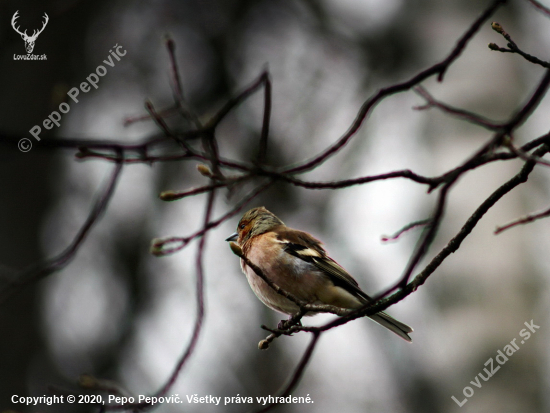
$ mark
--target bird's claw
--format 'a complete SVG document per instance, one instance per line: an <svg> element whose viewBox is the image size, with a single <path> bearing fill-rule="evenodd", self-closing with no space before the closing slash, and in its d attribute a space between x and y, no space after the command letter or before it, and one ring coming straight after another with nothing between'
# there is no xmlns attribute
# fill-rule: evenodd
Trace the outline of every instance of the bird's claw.
<svg viewBox="0 0 550 413"><path fill-rule="evenodd" d="M277 328L280 330L285 330L294 325L298 326L302 326L301 320L293 321L291 316L289 319L285 320L281 320L278 324Z"/></svg>

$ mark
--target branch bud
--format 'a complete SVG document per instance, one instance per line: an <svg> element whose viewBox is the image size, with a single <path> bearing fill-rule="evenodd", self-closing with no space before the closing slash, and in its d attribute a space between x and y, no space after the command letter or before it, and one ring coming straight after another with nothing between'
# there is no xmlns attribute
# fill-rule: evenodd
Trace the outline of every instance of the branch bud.
<svg viewBox="0 0 550 413"><path fill-rule="evenodd" d="M197 169L200 174L206 177L211 178L213 177L213 174L211 170L207 165L203 164L199 164L198 166L197 164Z"/></svg>
<svg viewBox="0 0 550 413"><path fill-rule="evenodd" d="M258 343L258 348L261 350L267 350L269 347L269 343L266 339L262 340Z"/></svg>
<svg viewBox="0 0 550 413"><path fill-rule="evenodd" d="M75 155L75 157L81 159L85 157L90 154L90 150L86 147L84 146L80 146L76 149L78 149L78 151Z"/></svg>
<svg viewBox="0 0 550 413"><path fill-rule="evenodd" d="M164 191L159 194L159 198L164 201L172 201L176 200L180 198L179 194L177 191L169 190L168 191Z"/></svg>
<svg viewBox="0 0 550 413"><path fill-rule="evenodd" d="M502 34L504 30L503 29L501 25L497 22L492 22L491 26L493 30L497 32L498 33Z"/></svg>
<svg viewBox="0 0 550 413"><path fill-rule="evenodd" d="M489 49L496 51L498 51L500 49L498 45L494 43L489 43L488 45Z"/></svg>
<svg viewBox="0 0 550 413"><path fill-rule="evenodd" d="M151 241L150 252L152 255L159 256L163 255L163 253L164 241L159 238L155 238Z"/></svg>

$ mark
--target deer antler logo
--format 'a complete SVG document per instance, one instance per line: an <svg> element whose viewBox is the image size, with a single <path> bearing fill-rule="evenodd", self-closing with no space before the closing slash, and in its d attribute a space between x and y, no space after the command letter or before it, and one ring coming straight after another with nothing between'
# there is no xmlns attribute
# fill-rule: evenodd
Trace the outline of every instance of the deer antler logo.
<svg viewBox="0 0 550 413"><path fill-rule="evenodd" d="M33 35L29 37L26 32L21 32L17 26L16 28L16 21L18 17L18 11L16 11L12 18L11 24L14 30L19 34L20 34L25 43L25 47L28 54L32 53L36 40L39 35L44 29L48 23L49 19L48 14L44 13L45 20L41 29L39 30L34 30Z"/></svg>

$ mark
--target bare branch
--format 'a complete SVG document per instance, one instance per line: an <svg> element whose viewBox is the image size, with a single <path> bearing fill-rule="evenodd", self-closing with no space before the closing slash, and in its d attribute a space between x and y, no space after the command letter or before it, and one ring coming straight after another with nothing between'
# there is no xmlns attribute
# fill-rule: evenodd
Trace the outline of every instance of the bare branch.
<svg viewBox="0 0 550 413"><path fill-rule="evenodd" d="M401 170L383 174L364 177L352 179L348 179L339 181L323 182L312 182L304 181L283 173L279 174L274 172L270 173L265 171L260 171L260 173L285 181L294 185L308 189L339 189L372 182L382 180L397 178L406 178L415 182L428 185L430 191L439 185L442 181L438 178L432 178L423 176L415 173L409 170Z"/></svg>
<svg viewBox="0 0 550 413"><path fill-rule="evenodd" d="M429 68L422 71L408 80L404 82L381 89L364 103L352 124L346 133L334 144L329 147L320 154L305 162L296 166L288 167L284 172L289 174L296 173L303 173L319 165L338 152L357 132L371 110L382 100L394 94L406 91L428 78L434 75L438 75L438 80L441 81L447 69L458 57L462 52L469 41L479 29L481 26L506 0L496 0L484 11L459 40L456 46L445 59Z"/></svg>
<svg viewBox="0 0 550 413"><path fill-rule="evenodd" d="M262 128L260 138L260 142L257 159L257 163L260 164L264 163L266 158L268 142L272 100L272 86L270 77L269 73L266 69L264 72L264 111L262 124Z"/></svg>
<svg viewBox="0 0 550 413"><path fill-rule="evenodd" d="M416 107L414 108L418 110L423 110L435 107L447 113L490 130L498 130L501 126L500 124L469 111L456 108L436 100L428 91L421 86L417 86L413 90L425 99L428 105Z"/></svg>
<svg viewBox="0 0 550 413"><path fill-rule="evenodd" d="M263 71L261 75L253 82L246 88L236 96L230 99L207 123L206 127L214 129L227 115L231 110L243 102L247 98L252 94L258 90L261 86L266 84L269 80L268 71Z"/></svg>
<svg viewBox="0 0 550 413"><path fill-rule="evenodd" d="M541 4L539 1L535 0L528 0L535 8L548 17L550 17L550 9Z"/></svg>
<svg viewBox="0 0 550 413"><path fill-rule="evenodd" d="M527 181L528 177L537 163L533 161L527 161L522 168L520 172L500 187L482 203L470 217L459 232L431 261L422 272L419 273L411 283L414 289L423 284L426 280L448 256L456 251L460 246L462 242L470 233L487 211L499 201L506 194L519 185ZM545 145L535 151L535 155L539 157L550 151L550 146Z"/></svg>
<svg viewBox="0 0 550 413"><path fill-rule="evenodd" d="M232 97L203 125L184 101L183 87L178 69L173 39L166 39L175 106L158 112L149 101L146 105L148 115L126 120L130 122L152 119L165 136L155 136L145 141L129 144L119 141L64 139L44 140L40 150L63 148L77 149L77 159L100 160L115 163L109 184L102 191L88 218L71 244L62 253L43 264L35 266L18 274L17 279L0 292L0 302L17 289L63 268L77 252L85 237L106 207L113 194L122 166L126 164L197 160L205 163L198 170L210 180L206 185L181 191L163 191L160 196L162 200L174 200L207 193L203 223L197 231L185 237L172 237L152 242L151 253L162 256L179 251L199 238L196 260L196 314L190 339L164 384L153 394L158 397L167 394L197 347L205 316L203 260L207 233L237 214L254 198L275 183L289 184L302 189L341 189L387 179L404 178L414 183L426 186L428 192L439 191L429 219L412 222L390 237L383 237L383 241L394 240L412 228L423 227L406 266L396 282L359 310L349 310L327 305L307 303L281 288L266 277L259 266L249 260L235 243L231 248L248 266L276 292L296 304L296 314L273 329L261 326L272 334L258 344L264 350L279 336L308 331L313 336L298 365L276 397L289 395L301 379L323 332L361 317L375 314L404 299L422 285L461 244L487 212L508 193L526 180L537 165L550 166L542 157L550 151L550 134L543 135L518 147L511 142L514 131L524 123L538 106L550 86L550 70L546 71L527 101L501 123L486 118L478 114L438 101L419 84L434 75L441 81L448 69L461 54L475 34L506 0L496 0L478 17L460 38L445 59L412 76L408 80L382 88L365 100L347 130L320 153L296 164L279 168L267 166L269 133L272 104L272 83L267 70L239 93ZM412 89L426 101L426 105L417 109L436 108L450 115L488 129L491 133L466 160L438 176L424 176L406 169L339 181L314 182L298 179L298 175L316 168L335 155L352 139L378 103L388 97ZM522 158L524 164L516 175L495 190L471 215L460 230L422 270L417 270L430 249L443 221L450 193L461 177L486 163ZM264 95L262 125L257 154L253 159L244 161L224 158L218 146L217 128L229 113L262 87ZM215 196L219 188L227 188L232 195L236 185L252 186L251 191L238 199L229 211L217 219L212 219ZM508 49L491 44L491 49L509 53L517 53L530 62L549 68L550 64L522 51L500 25L493 23L493 28L508 41ZM301 326L300 319L310 312L326 312L340 316L321 326ZM83 382L88 388L122 395L117 385L85 376ZM528 215L496 229L495 233L550 216L549 210ZM181 131L171 130L166 122L166 117L177 115L192 122L191 130ZM104 409L142 411L154 406L150 404L111 405ZM0 142L12 143L13 136L0 133ZM276 407L277 401L258 410L264 412ZM529 0L535 7L539 6L537 1Z"/></svg>
<svg viewBox="0 0 550 413"><path fill-rule="evenodd" d="M218 226L241 211L249 202L269 187L272 183L271 181L267 181L253 190L239 202L237 203L235 207L218 219L210 222L202 229L194 233L187 237L171 237L163 239L156 239L151 242L151 253L158 256L162 256L174 253L182 249L195 239L203 236L208 231ZM167 248L166 246L171 244L175 245Z"/></svg>
<svg viewBox="0 0 550 413"><path fill-rule="evenodd" d="M508 49L500 47L494 43L490 43L488 46L491 50L496 51L514 53L521 55L523 58L532 63L540 65L546 68L550 68L550 63L542 60L521 50L517 45L511 38L511 37L502 27L499 23L493 21L492 26L493 30L502 35L508 42Z"/></svg>
<svg viewBox="0 0 550 413"><path fill-rule="evenodd" d="M154 395L155 399L166 395L177 379L181 371L195 350L202 328L205 314L204 299L204 276L203 263L204 249L206 241L206 233L209 226L215 198L215 188L209 192L206 206L206 210L203 229L204 233L199 242L196 260L196 268L197 272L196 283L196 298L197 312L193 330L190 341L166 382ZM125 410L142 411L151 408L154 404L146 402L144 403L134 403L105 406L105 410Z"/></svg>
<svg viewBox="0 0 550 413"><path fill-rule="evenodd" d="M296 304L298 308L297 313L301 311L310 312L326 312L338 315L346 315L352 312L349 310L334 306L325 304L314 304L308 303L297 298L297 297L281 288L267 277L259 267L248 259L243 253L239 246L235 242L230 243L232 251L244 261L260 278L266 282L266 284L279 294ZM279 329L280 331L284 329Z"/></svg>
<svg viewBox="0 0 550 413"><path fill-rule="evenodd" d="M493 233L498 234L506 230L518 225L522 225L533 222L540 219L545 218L550 216L550 209L537 213L530 214L518 219L511 222L502 226L497 227Z"/></svg>
<svg viewBox="0 0 550 413"><path fill-rule="evenodd" d="M512 139L507 139L509 140L505 141L505 146L509 148L511 151L513 153L518 157L522 159L527 161L528 160L533 161L539 164L550 167L550 162L547 161L539 157L535 157L524 151L520 148L515 147L512 142Z"/></svg>
<svg viewBox="0 0 550 413"><path fill-rule="evenodd" d="M196 346L202 327L205 313L204 300L204 275L203 262L204 250L206 242L206 232L209 225L214 204L215 194L215 188L209 192L204 220L204 228L205 234L200 238L196 260L196 268L197 272L196 285L197 314L191 340L188 346L175 367L172 374L165 384L155 394L157 397L165 395L173 385L185 364L192 354Z"/></svg>
<svg viewBox="0 0 550 413"><path fill-rule="evenodd" d="M43 263L33 265L17 274L0 289L0 304L4 303L6 299L24 287L65 268L75 255L91 230L105 210L114 193L123 166L122 162L117 162L114 167L109 180L104 189L100 191L100 195L94 204L86 220L69 246L63 252Z"/></svg>
<svg viewBox="0 0 550 413"><path fill-rule="evenodd" d="M340 317L320 327L293 326L285 333L292 333L301 331L312 332L322 332L347 323L357 318L371 315L384 310L402 300L415 291L428 279L448 256L457 251L463 241L471 232L488 210L493 206L505 195L519 185L527 181L528 177L536 165L535 161L527 161L522 168L520 172L496 190L482 203L470 217L456 236L452 238L449 242L426 266L411 282L388 297L384 298L379 298L361 309L351 313L346 316ZM550 146L545 145L536 151L535 155L539 157L550 151Z"/></svg>
<svg viewBox="0 0 550 413"><path fill-rule="evenodd" d="M175 50L176 46L175 43L171 37L167 36L165 42L168 51L170 63L170 67L171 81L174 92L174 99L176 103L176 108L183 118L190 120L198 130L203 127L198 117L184 99L182 83L175 54Z"/></svg>
<svg viewBox="0 0 550 413"><path fill-rule="evenodd" d="M382 236L381 239L384 242L394 241L398 239L402 234L414 228L416 228L420 226L425 226L430 224L431 220L429 219L425 219L423 220L415 221L408 224L402 228L392 235L388 236Z"/></svg>

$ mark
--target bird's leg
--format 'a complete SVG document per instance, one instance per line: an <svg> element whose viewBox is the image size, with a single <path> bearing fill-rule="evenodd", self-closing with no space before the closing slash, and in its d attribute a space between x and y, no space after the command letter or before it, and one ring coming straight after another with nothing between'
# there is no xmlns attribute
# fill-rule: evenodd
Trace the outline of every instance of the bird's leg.
<svg viewBox="0 0 550 413"><path fill-rule="evenodd" d="M285 330L294 325L301 326L302 326L301 319L301 314L294 314L296 315L292 315L286 320L281 320L278 324L277 328L280 330Z"/></svg>
<svg viewBox="0 0 550 413"><path fill-rule="evenodd" d="M278 323L277 327L279 330L283 330L286 329L287 325L289 320L282 320Z"/></svg>

